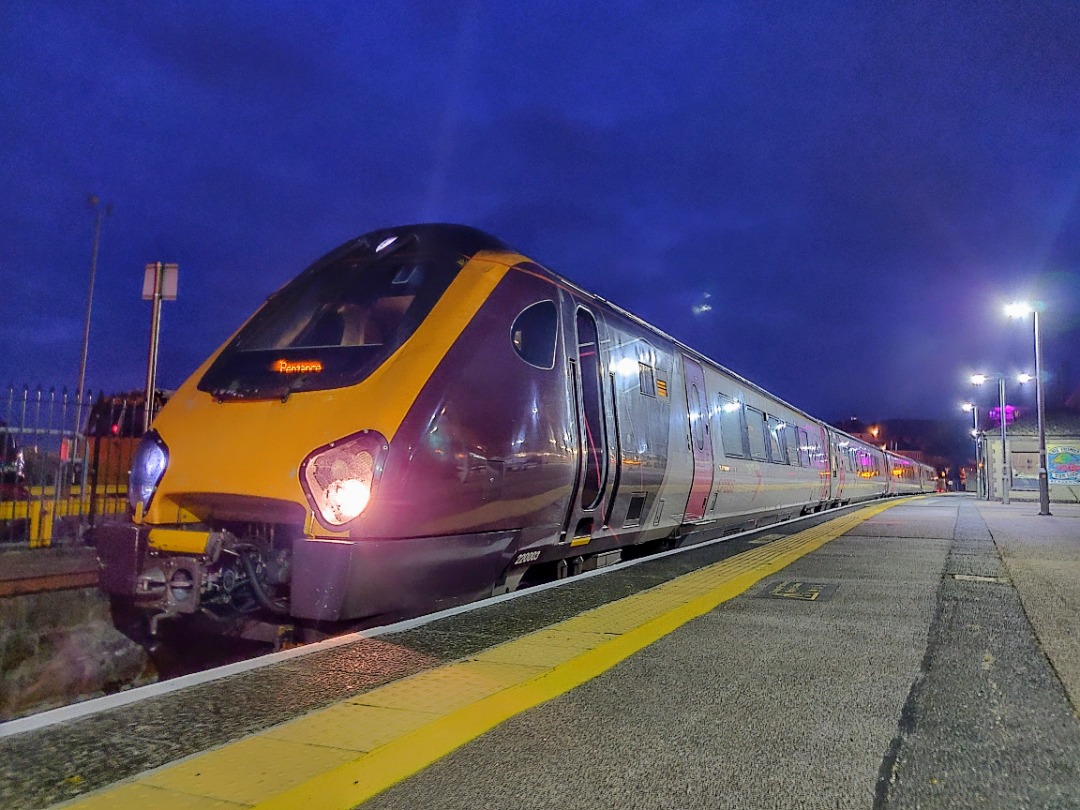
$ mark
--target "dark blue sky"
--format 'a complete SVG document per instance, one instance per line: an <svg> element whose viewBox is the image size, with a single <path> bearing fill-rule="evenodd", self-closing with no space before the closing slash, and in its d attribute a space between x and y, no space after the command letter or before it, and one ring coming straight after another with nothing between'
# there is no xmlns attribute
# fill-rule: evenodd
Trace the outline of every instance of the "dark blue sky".
<svg viewBox="0 0 1080 810"><path fill-rule="evenodd" d="M0 381L74 387L79 365L93 221L85 196L92 192L115 207L102 229L87 381L92 388L137 389L145 378L150 305L140 299L143 265L155 260L180 262L180 299L164 306L159 383L174 388L276 288L340 242L373 228L419 221L455 221L483 228L818 416L867 418L953 416L971 370L1031 368L1031 330L1001 317L999 304L1020 294L1046 297L1046 360L1059 388L1080 386L1080 2L1054 2L578 2L74 2L14 1L0 7Z"/></svg>

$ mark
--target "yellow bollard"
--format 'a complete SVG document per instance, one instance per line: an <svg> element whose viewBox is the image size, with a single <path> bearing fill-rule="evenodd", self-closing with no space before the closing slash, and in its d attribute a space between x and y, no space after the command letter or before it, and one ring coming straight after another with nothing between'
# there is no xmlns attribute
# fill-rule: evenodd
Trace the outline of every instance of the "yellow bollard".
<svg viewBox="0 0 1080 810"><path fill-rule="evenodd" d="M28 504L29 530L30 548L50 547L53 527L53 514L48 504L41 501L34 501Z"/></svg>

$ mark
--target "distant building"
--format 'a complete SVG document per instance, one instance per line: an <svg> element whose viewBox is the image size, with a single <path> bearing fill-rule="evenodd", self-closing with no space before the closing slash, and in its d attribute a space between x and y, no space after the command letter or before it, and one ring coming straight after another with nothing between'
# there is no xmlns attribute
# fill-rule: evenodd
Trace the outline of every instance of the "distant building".
<svg viewBox="0 0 1080 810"><path fill-rule="evenodd" d="M1015 421L1007 423L1005 455L1003 456L1000 431L992 427L979 435L985 468L985 479L989 500L1000 500L1002 496L1004 458L1008 458L1006 469L1010 500L1039 500L1039 452L1037 419L1034 409L1019 412ZM1050 501L1080 503L1080 412L1069 410L1047 412L1045 425Z"/></svg>

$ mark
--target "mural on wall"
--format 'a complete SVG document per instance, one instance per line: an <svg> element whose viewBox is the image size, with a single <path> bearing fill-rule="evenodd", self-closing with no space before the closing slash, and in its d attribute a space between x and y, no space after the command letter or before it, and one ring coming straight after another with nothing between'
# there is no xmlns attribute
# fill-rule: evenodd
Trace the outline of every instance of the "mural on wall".
<svg viewBox="0 0 1080 810"><path fill-rule="evenodd" d="M1048 448L1047 455L1049 483L1054 484L1080 485L1080 448L1072 446L1057 446Z"/></svg>

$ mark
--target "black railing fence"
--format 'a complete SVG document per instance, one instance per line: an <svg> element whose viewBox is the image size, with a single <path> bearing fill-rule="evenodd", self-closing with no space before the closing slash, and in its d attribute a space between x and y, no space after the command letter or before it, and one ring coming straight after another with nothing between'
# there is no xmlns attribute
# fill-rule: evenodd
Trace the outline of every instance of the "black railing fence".
<svg viewBox="0 0 1080 810"><path fill-rule="evenodd" d="M142 434L146 400L142 393L107 395L103 393L70 392L66 389L10 385L0 401L0 547L45 547L56 544L81 544L88 528L101 521L123 519L127 513L127 482L132 454ZM166 396L160 392L153 404L155 415Z"/></svg>

